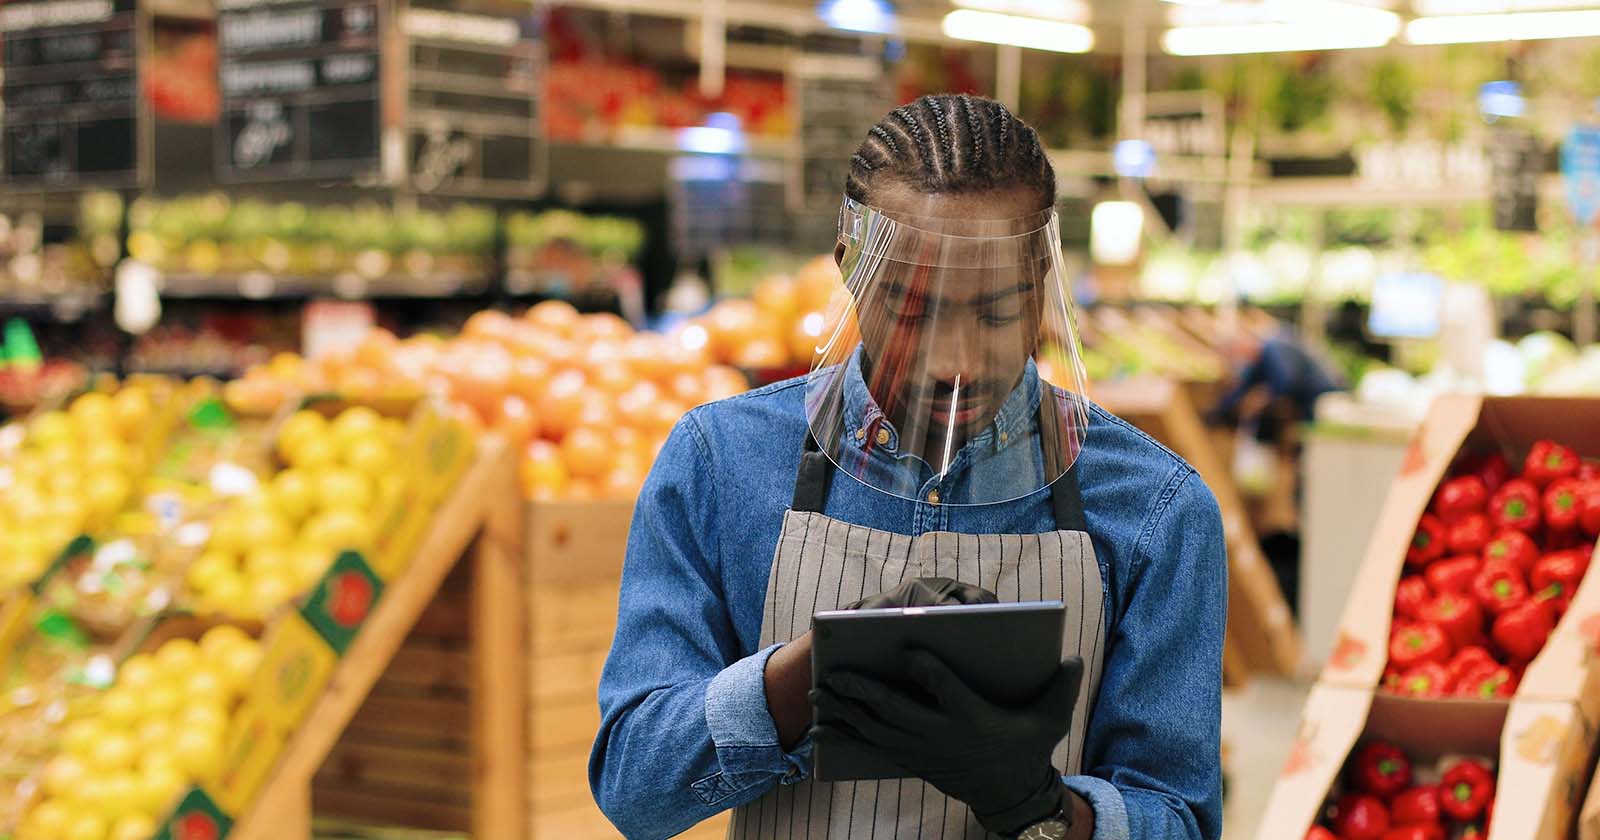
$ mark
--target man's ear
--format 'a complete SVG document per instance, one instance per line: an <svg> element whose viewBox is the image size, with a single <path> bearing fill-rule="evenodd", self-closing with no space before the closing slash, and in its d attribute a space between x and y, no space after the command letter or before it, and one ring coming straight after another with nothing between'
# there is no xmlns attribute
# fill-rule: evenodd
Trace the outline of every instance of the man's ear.
<svg viewBox="0 0 1600 840"><path fill-rule="evenodd" d="M836 266L842 267L842 261L846 248L845 244L841 241L836 243L836 245L833 256Z"/></svg>

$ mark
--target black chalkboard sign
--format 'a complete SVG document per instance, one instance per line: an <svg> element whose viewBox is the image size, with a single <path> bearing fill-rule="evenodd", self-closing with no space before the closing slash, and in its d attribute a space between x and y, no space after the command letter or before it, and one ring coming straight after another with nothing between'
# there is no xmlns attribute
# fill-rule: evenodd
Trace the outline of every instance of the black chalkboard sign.
<svg viewBox="0 0 1600 840"><path fill-rule="evenodd" d="M855 55L808 54L800 56L792 74L799 119L799 147L796 171L791 186L791 205L801 211L825 211L837 208L851 158L869 130L892 104L888 75L877 58Z"/></svg>
<svg viewBox="0 0 1600 840"><path fill-rule="evenodd" d="M1537 231L1538 179L1544 168L1544 156L1537 137L1526 130L1501 127L1490 132L1489 147L1493 216L1496 229L1504 231Z"/></svg>
<svg viewBox="0 0 1600 840"><path fill-rule="evenodd" d="M219 84L223 100L217 155L220 178L227 181L265 180L289 177L339 177L375 171L380 161L380 44L386 4L377 0L312 1L221 0L218 5Z"/></svg>
<svg viewBox="0 0 1600 840"><path fill-rule="evenodd" d="M139 157L137 51L134 0L39 0L0 5L0 32L3 36L4 85L0 89L3 106L3 176L5 183L20 187L116 186L137 183Z"/></svg>
<svg viewBox="0 0 1600 840"><path fill-rule="evenodd" d="M497 0L413 0L404 4L400 25L408 46L406 118L410 185L422 192L463 195L529 195L542 187L544 148L540 129L543 55L540 23L528 3Z"/></svg>

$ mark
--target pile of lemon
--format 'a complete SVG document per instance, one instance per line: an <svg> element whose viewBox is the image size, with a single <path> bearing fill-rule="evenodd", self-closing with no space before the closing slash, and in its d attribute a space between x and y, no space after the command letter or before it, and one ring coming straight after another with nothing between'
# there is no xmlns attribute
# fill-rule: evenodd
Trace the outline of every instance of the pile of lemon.
<svg viewBox="0 0 1600 840"><path fill-rule="evenodd" d="M380 501L399 493L397 459L405 425L360 406L346 409L331 421L313 410L302 410L285 419L274 445L286 466L254 491L237 498L215 520L205 549L189 568L186 578L200 612L259 620L314 584L341 550L371 551Z"/></svg>
<svg viewBox="0 0 1600 840"><path fill-rule="evenodd" d="M21 428L20 441L14 431L6 443L15 445L0 465L0 589L34 581L75 536L107 527L113 516L128 506L146 469L148 454L143 444L155 412L153 396L140 384L126 384L114 394L92 391L76 397L65 410L43 411Z"/></svg>
<svg viewBox="0 0 1600 840"><path fill-rule="evenodd" d="M45 766L41 781L42 798L23 817L14 840L147 840L156 832L157 824L188 786L213 781L220 769L228 718L260 666L260 644L235 627L223 625L207 630L198 643L181 637L164 642L153 654L136 654L121 665L112 686L63 729L58 752Z"/></svg>

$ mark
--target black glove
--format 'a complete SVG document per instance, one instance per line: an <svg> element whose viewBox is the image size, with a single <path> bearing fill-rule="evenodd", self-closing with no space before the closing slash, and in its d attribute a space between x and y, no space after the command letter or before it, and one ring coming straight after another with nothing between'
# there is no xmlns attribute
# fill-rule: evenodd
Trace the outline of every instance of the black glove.
<svg viewBox="0 0 1600 840"><path fill-rule="evenodd" d="M933 654L919 650L907 652L908 673L928 697L918 697L865 676L847 673L832 675L811 694L823 737L853 741L932 785L946 795L967 804L986 830L1009 837L1035 822L1055 815L1064 805L1065 787L1050 755L1068 733L1081 673L1081 661L1064 664L1035 700L1021 708L1000 707L979 696Z"/></svg>
<svg viewBox="0 0 1600 840"><path fill-rule="evenodd" d="M846 606L848 610L981 604L999 602L995 594L977 586L942 577L924 577L907 580L889 590L884 591Z"/></svg>

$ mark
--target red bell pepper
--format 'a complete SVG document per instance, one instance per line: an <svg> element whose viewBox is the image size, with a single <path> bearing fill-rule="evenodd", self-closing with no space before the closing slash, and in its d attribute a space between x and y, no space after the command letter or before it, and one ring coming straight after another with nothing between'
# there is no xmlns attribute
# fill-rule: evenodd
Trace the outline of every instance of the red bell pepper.
<svg viewBox="0 0 1600 840"><path fill-rule="evenodd" d="M1407 789L1397 794L1391 802L1391 822L1396 825L1430 824L1437 825L1440 821L1439 791L1437 787L1432 785L1423 785Z"/></svg>
<svg viewBox="0 0 1600 840"><path fill-rule="evenodd" d="M1532 590L1545 596L1570 600L1584 577L1590 562L1591 553L1583 549L1570 549L1545 555L1535 564L1530 580Z"/></svg>
<svg viewBox="0 0 1600 840"><path fill-rule="evenodd" d="M1483 480L1476 476L1465 476L1447 480L1439 487L1434 500L1434 512L1443 522L1450 523L1458 521L1471 514L1483 512L1488 500L1489 492Z"/></svg>
<svg viewBox="0 0 1600 840"><path fill-rule="evenodd" d="M1424 577L1431 590L1436 593L1451 592L1470 593L1472 583L1482 566L1482 560L1476 555L1461 555L1440 560L1428 566L1424 572Z"/></svg>
<svg viewBox="0 0 1600 840"><path fill-rule="evenodd" d="M1336 834L1321 826L1312 826L1305 836L1304 840L1340 840Z"/></svg>
<svg viewBox="0 0 1600 840"><path fill-rule="evenodd" d="M1384 671L1380 683L1380 687L1385 691L1392 693L1400 693L1401 689L1401 681L1403 672L1399 669L1389 664Z"/></svg>
<svg viewBox="0 0 1600 840"><path fill-rule="evenodd" d="M1358 752L1350 768L1350 782L1357 791L1387 798L1411 785L1412 769L1409 759L1399 747L1385 741L1373 741L1364 745Z"/></svg>
<svg viewBox="0 0 1600 840"><path fill-rule="evenodd" d="M1507 460L1501 453L1493 452L1482 456L1470 473L1482 479L1489 493L1494 492L1510 478L1511 470Z"/></svg>
<svg viewBox="0 0 1600 840"><path fill-rule="evenodd" d="M1436 517L1430 514L1423 514L1420 520L1411 544L1408 548L1405 561L1408 566L1421 567L1443 556L1447 545L1447 526Z"/></svg>
<svg viewBox="0 0 1600 840"><path fill-rule="evenodd" d="M1425 662L1412 667L1403 673L1397 693L1406 696L1433 698L1446 696L1453 688L1449 670L1443 665L1436 662Z"/></svg>
<svg viewBox="0 0 1600 840"><path fill-rule="evenodd" d="M1450 672L1453 684L1459 686L1466 675L1483 667L1495 667L1499 664L1485 647L1478 645L1470 645L1459 649L1449 661L1447 667Z"/></svg>
<svg viewBox="0 0 1600 840"><path fill-rule="evenodd" d="M1573 449L1549 440L1541 440L1533 444L1524 464L1524 471L1522 477L1540 487L1544 487L1558 479L1575 476L1581 460Z"/></svg>
<svg viewBox="0 0 1600 840"><path fill-rule="evenodd" d="M1488 512L1496 529L1508 528L1530 533L1538 529L1540 522L1540 511L1541 501L1538 487L1530 481L1522 479L1513 479L1502 485L1491 497L1488 507Z"/></svg>
<svg viewBox="0 0 1600 840"><path fill-rule="evenodd" d="M1410 575L1401 579L1397 586L1395 604L1395 615L1412 620L1422 619L1421 610L1433 598L1426 582L1421 575Z"/></svg>
<svg viewBox="0 0 1600 840"><path fill-rule="evenodd" d="M1528 587L1519 569L1512 563L1485 563L1473 583L1472 592L1479 604L1491 615L1498 615L1526 601L1529 596Z"/></svg>
<svg viewBox="0 0 1600 840"><path fill-rule="evenodd" d="M1542 513L1546 527L1552 531L1569 532L1574 530L1579 526L1580 504L1580 492L1583 485L1574 478L1562 478L1552 482L1544 491Z"/></svg>
<svg viewBox="0 0 1600 840"><path fill-rule="evenodd" d="M1389 814L1381 799L1371 794L1347 794L1339 798L1336 804L1335 831L1342 840L1381 840L1390 826Z"/></svg>
<svg viewBox="0 0 1600 840"><path fill-rule="evenodd" d="M1575 477L1582 481L1591 481L1600 479L1600 463L1585 460L1580 462Z"/></svg>
<svg viewBox="0 0 1600 840"><path fill-rule="evenodd" d="M1443 774L1439 788L1441 810L1451 819L1463 822L1471 821L1483 814L1494 795L1494 778L1487 767L1475 760L1466 760L1458 763Z"/></svg>
<svg viewBox="0 0 1600 840"><path fill-rule="evenodd" d="M1466 671L1454 685L1454 692L1456 696L1480 699L1509 698L1514 695L1518 684L1518 679L1509 668L1495 664L1488 664Z"/></svg>
<svg viewBox="0 0 1600 840"><path fill-rule="evenodd" d="M1478 604L1469 597L1461 593L1443 592L1425 604L1420 615L1422 621L1434 623L1444 630L1455 649L1481 641L1484 615Z"/></svg>
<svg viewBox="0 0 1600 840"><path fill-rule="evenodd" d="M1584 533L1590 536L1600 536L1600 479L1592 479L1584 482L1579 494L1579 526Z"/></svg>
<svg viewBox="0 0 1600 840"><path fill-rule="evenodd" d="M1404 671L1424 662L1446 663L1453 651L1448 635L1438 625L1424 621L1397 628L1392 635L1390 643L1390 664Z"/></svg>
<svg viewBox="0 0 1600 840"><path fill-rule="evenodd" d="M1451 834L1449 840L1483 840L1487 837L1486 828L1479 825L1473 824L1456 828ZM1488 821L1484 819L1483 824L1487 825Z"/></svg>
<svg viewBox="0 0 1600 840"><path fill-rule="evenodd" d="M1493 536L1494 530L1488 517L1480 513L1471 513L1447 526L1447 548L1454 554L1478 554Z"/></svg>
<svg viewBox="0 0 1600 840"><path fill-rule="evenodd" d="M1482 553L1483 558L1486 562L1495 561L1509 562L1517 567L1525 576L1530 573L1540 554L1538 546L1526 533L1509 528L1500 530L1486 545Z"/></svg>
<svg viewBox="0 0 1600 840"><path fill-rule="evenodd" d="M1430 824L1414 824L1391 827L1382 835L1381 840L1446 840L1443 827L1437 823Z"/></svg>
<svg viewBox="0 0 1600 840"><path fill-rule="evenodd" d="M1491 631L1492 638L1514 661L1525 662L1534 658L1540 651L1554 628L1555 621L1553 609L1547 602L1535 599L1527 599L1523 603L1500 614L1495 618Z"/></svg>

